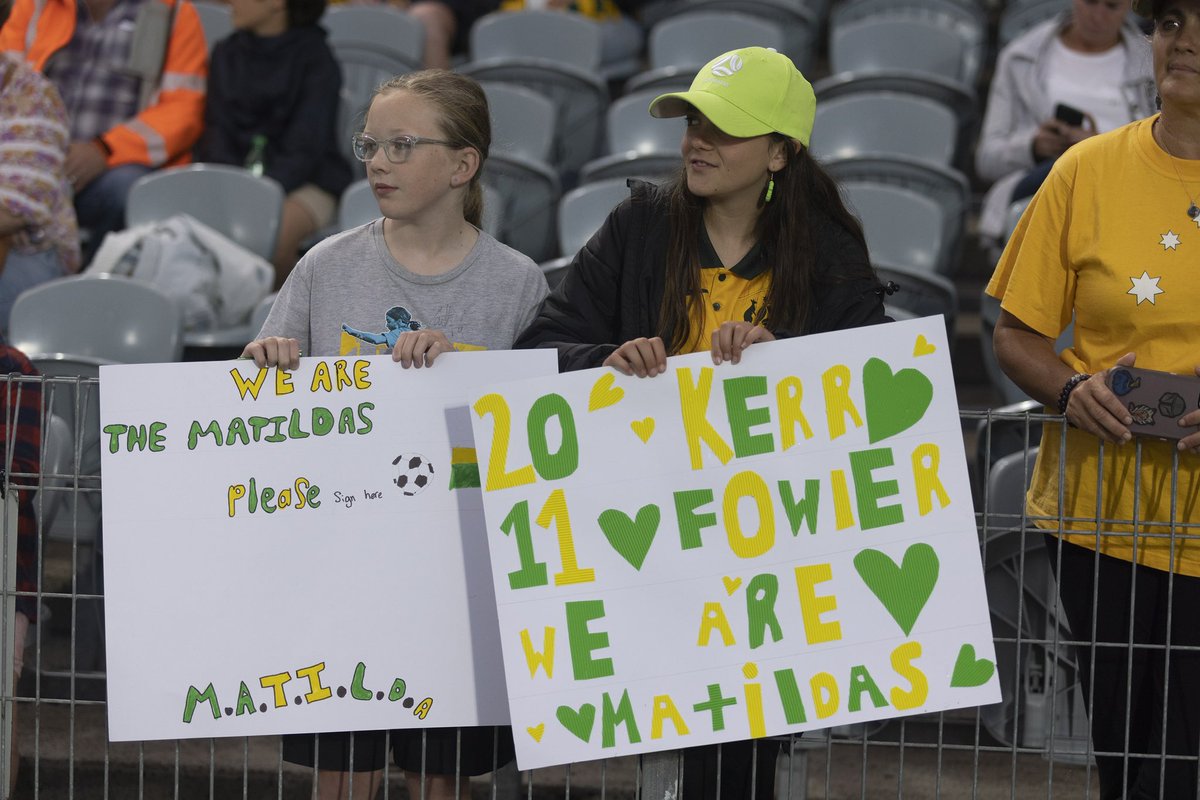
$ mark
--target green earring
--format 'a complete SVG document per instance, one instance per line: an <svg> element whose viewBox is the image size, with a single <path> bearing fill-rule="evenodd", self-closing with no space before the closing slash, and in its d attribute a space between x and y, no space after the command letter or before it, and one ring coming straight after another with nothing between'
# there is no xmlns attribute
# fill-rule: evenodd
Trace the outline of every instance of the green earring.
<svg viewBox="0 0 1200 800"><path fill-rule="evenodd" d="M769 203L772 199L775 185L772 174L767 185L764 202Z"/></svg>

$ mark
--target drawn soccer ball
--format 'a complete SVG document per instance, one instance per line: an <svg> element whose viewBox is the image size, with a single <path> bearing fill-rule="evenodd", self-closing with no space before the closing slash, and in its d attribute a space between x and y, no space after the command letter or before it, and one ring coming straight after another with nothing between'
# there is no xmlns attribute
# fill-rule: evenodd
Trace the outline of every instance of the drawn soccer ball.
<svg viewBox="0 0 1200 800"><path fill-rule="evenodd" d="M419 454L401 454L394 459L393 466L399 467L394 482L406 496L414 496L431 484L434 473L434 467L425 457Z"/></svg>

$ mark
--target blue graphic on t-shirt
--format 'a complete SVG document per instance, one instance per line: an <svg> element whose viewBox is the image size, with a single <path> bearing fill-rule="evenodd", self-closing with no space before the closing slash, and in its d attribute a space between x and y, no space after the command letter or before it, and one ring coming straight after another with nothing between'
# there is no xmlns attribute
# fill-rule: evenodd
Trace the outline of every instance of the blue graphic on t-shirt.
<svg viewBox="0 0 1200 800"><path fill-rule="evenodd" d="M402 306L393 306L385 314L387 330L379 333L374 333L358 330L345 324L341 326L343 331L350 335L367 343L375 345L386 345L390 348L394 347L400 335L406 332L418 330L425 326L420 322L412 318L411 313Z"/></svg>

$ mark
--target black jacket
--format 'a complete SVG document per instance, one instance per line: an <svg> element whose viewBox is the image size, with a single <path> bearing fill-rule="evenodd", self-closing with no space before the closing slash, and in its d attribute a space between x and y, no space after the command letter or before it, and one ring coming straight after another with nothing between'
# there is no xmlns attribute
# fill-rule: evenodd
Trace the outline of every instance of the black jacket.
<svg viewBox="0 0 1200 800"><path fill-rule="evenodd" d="M290 192L309 182L337 197L351 181L351 168L341 153L337 127L341 73L322 28L312 25L292 29L277 37L258 37L246 31L237 31L217 44L211 54L205 112L205 130L194 151L195 160L243 166L256 133L267 137L263 171Z"/></svg>
<svg viewBox="0 0 1200 800"><path fill-rule="evenodd" d="M669 225L667 191L641 181L631 181L632 197L621 204L575 258L561 283L544 302L534 322L517 338L516 348L557 347L561 372L596 367L622 343L641 337L655 335L664 287ZM803 334L831 331L890 321L883 311L883 289L870 266L867 253L854 237L820 209L812 210L810 220L815 256L814 294ZM798 332L772 331L779 339L794 336Z"/></svg>

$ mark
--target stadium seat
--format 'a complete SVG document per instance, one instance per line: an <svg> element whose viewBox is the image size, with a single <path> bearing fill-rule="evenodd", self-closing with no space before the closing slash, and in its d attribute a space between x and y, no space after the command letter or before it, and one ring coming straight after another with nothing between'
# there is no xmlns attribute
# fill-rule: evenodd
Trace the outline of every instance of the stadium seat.
<svg viewBox="0 0 1200 800"><path fill-rule="evenodd" d="M894 282L899 290L885 298L888 308L899 308L912 313L916 317L943 315L947 330L947 341L952 349L955 342L955 330L958 308L957 292L952 282L940 275L907 267L875 263L876 272L883 283Z"/></svg>
<svg viewBox="0 0 1200 800"><path fill-rule="evenodd" d="M922 159L944 166L951 164L956 153L959 124L954 111L934 100L901 92L881 91L856 93L818 102L811 142L811 153L819 160L865 156L901 156Z"/></svg>
<svg viewBox="0 0 1200 800"><path fill-rule="evenodd" d="M481 82L502 82L530 89L551 100L558 110L554 151L551 162L563 175L572 175L599 152L604 114L608 103L608 88L599 76L600 30L597 24L579 15L545 11L518 11L491 13L477 21L471 31L471 60L458 69Z"/></svg>
<svg viewBox="0 0 1200 800"><path fill-rule="evenodd" d="M249 250L268 260L273 256L282 213L284 194L281 186L273 179L254 175L243 168L216 164L192 164L186 166L154 171L139 179L130 190L127 201L126 219L129 226L158 221L177 214L187 214Z"/></svg>
<svg viewBox="0 0 1200 800"><path fill-rule="evenodd" d="M217 2L213 0L199 0L193 4L200 18L201 25L204 33L207 49L210 54L216 43L233 32L232 14L229 6L224 2Z"/></svg>
<svg viewBox="0 0 1200 800"><path fill-rule="evenodd" d="M614 178L582 185L564 195L558 207L558 223L560 252L564 256L572 256L580 250L603 223L609 214L617 205L631 195L625 178Z"/></svg>
<svg viewBox="0 0 1200 800"><path fill-rule="evenodd" d="M650 103L660 92L652 88L628 94L613 102L607 111L606 126L608 154L588 162L579 173L582 183L610 178L633 177L667 177L678 173L681 165L680 150L684 123L678 119L660 119L651 116L648 111Z"/></svg>
<svg viewBox="0 0 1200 800"><path fill-rule="evenodd" d="M699 68L709 61L727 51L748 46L762 46L785 51L786 39L782 25L737 11L701 10L679 12L655 24L648 36L648 70L632 77L625 88L627 93L655 88L665 91L688 87Z"/></svg>
<svg viewBox="0 0 1200 800"><path fill-rule="evenodd" d="M790 58L800 71L807 74L812 67L816 53L820 19L816 11L794 0L682 0L675 15L684 15L699 12L730 12L755 17L781 27L785 37L784 46L778 49Z"/></svg>
<svg viewBox="0 0 1200 800"><path fill-rule="evenodd" d="M328 42L342 70L342 85L337 128L342 152L350 163L355 163L351 142L351 137L361 129L369 103L379 85L394 76L420 69L423 62L425 31L421 23L402 11L387 5L358 5L345 4L329 7L320 23L329 33Z"/></svg>
<svg viewBox="0 0 1200 800"><path fill-rule="evenodd" d="M1070 0L1023 0L1022 2L1010 3L1005 7L999 22L997 48L1001 49L1009 43L1034 26L1063 12L1070 10L1071 4Z"/></svg>
<svg viewBox="0 0 1200 800"><path fill-rule="evenodd" d="M863 182L842 185L842 193L851 211L861 220L872 261L911 268L916 271L937 272L946 269L942 260L941 244L945 222L943 209L934 201L910 189L895 185Z"/></svg>
<svg viewBox="0 0 1200 800"><path fill-rule="evenodd" d="M942 207L944 214L942 249L944 263L949 271L953 272L960 259L964 230L971 199L970 188L965 177L955 170L925 161L897 156L885 157L863 157L830 160L823 163L825 170L841 184L862 182L892 184L909 189L935 201Z"/></svg>
<svg viewBox="0 0 1200 800"><path fill-rule="evenodd" d="M831 72L864 71L917 70L952 79L973 88L987 59L987 19L985 11L977 3L954 0L848 0L836 6L830 15L829 36Z"/></svg>
<svg viewBox="0 0 1200 800"><path fill-rule="evenodd" d="M532 90L508 83L485 81L481 85L487 97L491 118L492 150L514 155L549 164L553 156L557 110L555 104L548 98Z"/></svg>

